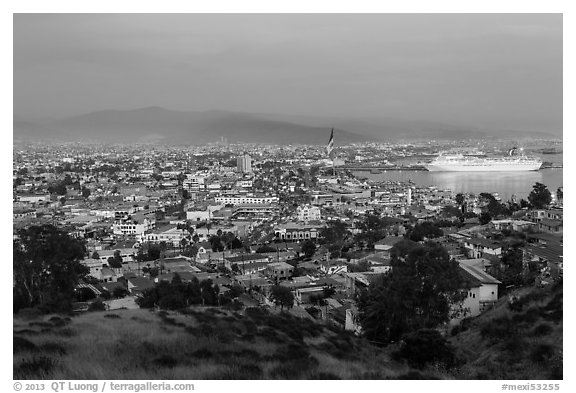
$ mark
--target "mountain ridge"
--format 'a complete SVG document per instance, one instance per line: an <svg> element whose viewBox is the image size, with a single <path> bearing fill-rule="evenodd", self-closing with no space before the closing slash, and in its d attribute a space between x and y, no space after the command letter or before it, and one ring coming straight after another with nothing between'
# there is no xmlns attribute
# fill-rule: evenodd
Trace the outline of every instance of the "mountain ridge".
<svg viewBox="0 0 576 393"><path fill-rule="evenodd" d="M217 142L224 138L230 143L243 143L322 145L327 143L331 128L335 128L335 142L342 145L351 143L425 139L438 139L455 140L509 136L514 138L533 137L555 137L551 134L539 132L524 132L509 130L488 130L426 121L385 118L360 119L340 117L305 116L238 112L214 109L205 111L183 111L167 109L159 106L151 106L126 110L107 109L59 119L42 121L30 121L20 116L14 116L14 140L91 141L110 143L127 143L156 142L166 144L203 144Z"/></svg>

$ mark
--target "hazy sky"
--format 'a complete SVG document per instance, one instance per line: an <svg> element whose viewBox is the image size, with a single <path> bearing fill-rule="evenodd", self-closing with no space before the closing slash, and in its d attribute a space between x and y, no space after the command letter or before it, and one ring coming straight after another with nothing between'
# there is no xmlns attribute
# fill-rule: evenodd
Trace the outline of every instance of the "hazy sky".
<svg viewBox="0 0 576 393"><path fill-rule="evenodd" d="M130 109L147 106L159 106L179 110L204 110L213 109L307 115L365 117L396 117L480 126L553 131L562 129L562 16L558 14L18 14L14 16L14 113L27 118L68 116L104 109Z"/></svg>

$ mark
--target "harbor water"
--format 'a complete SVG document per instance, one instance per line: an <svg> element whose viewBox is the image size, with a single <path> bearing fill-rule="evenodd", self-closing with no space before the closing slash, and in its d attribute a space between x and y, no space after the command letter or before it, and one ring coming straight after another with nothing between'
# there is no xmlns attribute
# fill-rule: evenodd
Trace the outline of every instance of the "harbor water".
<svg viewBox="0 0 576 393"><path fill-rule="evenodd" d="M388 170L377 174L364 171L353 172L355 176L375 181L396 181L405 182L412 181L418 186L435 186L441 189L449 189L455 192L478 194L482 192L497 193L504 200L508 200L514 195L518 198L526 198L532 190L532 186L537 182L545 184L551 192L555 193L558 188L563 186L563 168L549 168L537 171L515 172L436 172L405 170Z"/></svg>

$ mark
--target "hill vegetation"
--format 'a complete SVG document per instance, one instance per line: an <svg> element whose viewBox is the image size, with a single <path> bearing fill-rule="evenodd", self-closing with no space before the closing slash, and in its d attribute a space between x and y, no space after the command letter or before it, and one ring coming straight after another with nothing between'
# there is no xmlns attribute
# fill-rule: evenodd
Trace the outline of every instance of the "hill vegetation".
<svg viewBox="0 0 576 393"><path fill-rule="evenodd" d="M23 310L14 317L14 379L435 379L562 379L562 283L550 288L532 290L511 305L503 298L498 307L476 318L467 320L447 334L447 340L428 330L416 332L399 343L381 347L334 327L259 308L248 308L242 311L211 307L195 307L177 311L127 310L92 312L73 317L58 315L30 316ZM436 356L427 356L434 351Z"/></svg>

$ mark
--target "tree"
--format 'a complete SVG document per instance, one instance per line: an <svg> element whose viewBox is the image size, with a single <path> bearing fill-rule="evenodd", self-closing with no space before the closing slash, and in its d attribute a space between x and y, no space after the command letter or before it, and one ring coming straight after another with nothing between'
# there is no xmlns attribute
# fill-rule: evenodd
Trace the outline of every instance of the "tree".
<svg viewBox="0 0 576 393"><path fill-rule="evenodd" d="M265 244L261 246L256 250L256 253L267 253L276 252L277 250L277 249L268 245Z"/></svg>
<svg viewBox="0 0 576 393"><path fill-rule="evenodd" d="M414 227L407 235L408 238L416 242L421 241L425 238L429 239L443 236L443 231L437 226L430 222L425 222L415 225Z"/></svg>
<svg viewBox="0 0 576 393"><path fill-rule="evenodd" d="M301 248L305 256L309 258L313 256L316 251L316 244L311 240L307 240L302 243Z"/></svg>
<svg viewBox="0 0 576 393"><path fill-rule="evenodd" d="M479 222L481 225L485 225L489 223L492 219L492 217L489 213L485 212L483 213L481 213L479 217Z"/></svg>
<svg viewBox="0 0 576 393"><path fill-rule="evenodd" d="M528 200L531 204L531 205L537 209L541 209L547 207L550 203L552 198L550 192L544 184L537 182L533 187L533 189L528 196Z"/></svg>
<svg viewBox="0 0 576 393"><path fill-rule="evenodd" d="M122 267L122 262L123 260L120 254L120 250L116 250L113 256L108 258L107 260L109 267L117 269Z"/></svg>
<svg viewBox="0 0 576 393"><path fill-rule="evenodd" d="M495 272L495 277L501 281L504 288L511 286L522 286L524 282L523 277L523 273L524 269L523 264L523 252L521 248L517 247L511 247L502 254L500 266L496 267Z"/></svg>
<svg viewBox="0 0 576 393"><path fill-rule="evenodd" d="M452 304L459 304L463 300L465 290L461 289L460 271L457 262L451 260L447 252L440 244L429 242L410 251L405 260L395 256L392 259L392 270L387 274L382 276L365 290L361 291L357 297L361 325L366 336L370 340L384 344L399 340L403 335L424 328L434 328L450 319L451 308Z"/></svg>
<svg viewBox="0 0 576 393"><path fill-rule="evenodd" d="M277 285L271 287L270 299L277 305L280 305L282 311L284 307L292 308L294 303L294 297L290 289L286 287Z"/></svg>
<svg viewBox="0 0 576 393"><path fill-rule="evenodd" d="M71 236L51 225L41 225L19 230L13 243L13 257L14 303L24 307L40 307L43 311L50 312L71 311L74 295L74 290L79 280L89 273L89 269L80 263L86 253L84 242Z"/></svg>
<svg viewBox="0 0 576 393"><path fill-rule="evenodd" d="M562 201L563 199L563 188L561 187L559 187L556 192L556 196L558 201Z"/></svg>
<svg viewBox="0 0 576 393"><path fill-rule="evenodd" d="M222 243L221 238L218 236L214 235L209 238L209 239L212 249L213 252L220 252L224 251L224 247Z"/></svg>
<svg viewBox="0 0 576 393"><path fill-rule="evenodd" d="M91 194L91 193L90 189L86 188L87 187L82 186L82 194L83 198L88 198Z"/></svg>
<svg viewBox="0 0 576 393"><path fill-rule="evenodd" d="M320 230L320 236L324 243L329 243L327 244L343 241L350 233L345 222L339 221L330 221L326 227Z"/></svg>
<svg viewBox="0 0 576 393"><path fill-rule="evenodd" d="M458 193L455 198L456 203L461 206L464 204L465 198L463 194L462 193Z"/></svg>
<svg viewBox="0 0 576 393"><path fill-rule="evenodd" d="M373 248L374 243L386 236L386 228L390 225L388 221L374 214L368 214L364 216L363 220L359 222L357 226L361 233L356 236L356 241L365 241L369 249Z"/></svg>
<svg viewBox="0 0 576 393"><path fill-rule="evenodd" d="M364 260L354 264L349 264L347 269L351 272L367 272L371 271L371 266L370 262Z"/></svg>
<svg viewBox="0 0 576 393"><path fill-rule="evenodd" d="M96 251L94 251L91 256L92 259L99 259L100 257L99 253Z"/></svg>
<svg viewBox="0 0 576 393"><path fill-rule="evenodd" d="M123 287L115 287L112 293L112 297L115 298L124 298L127 294L128 296L128 291Z"/></svg>

